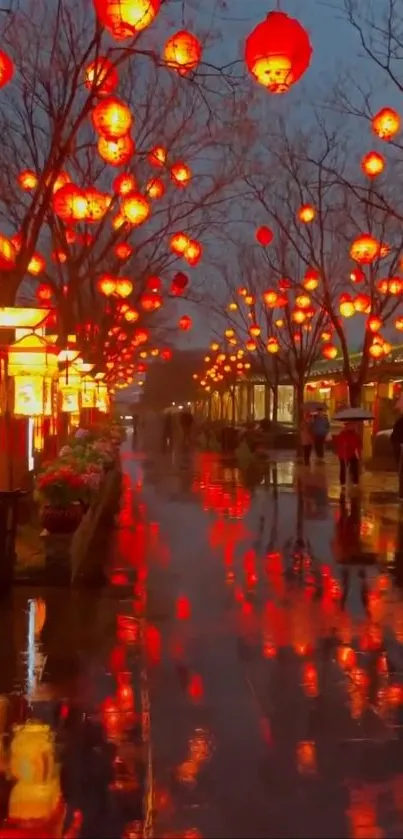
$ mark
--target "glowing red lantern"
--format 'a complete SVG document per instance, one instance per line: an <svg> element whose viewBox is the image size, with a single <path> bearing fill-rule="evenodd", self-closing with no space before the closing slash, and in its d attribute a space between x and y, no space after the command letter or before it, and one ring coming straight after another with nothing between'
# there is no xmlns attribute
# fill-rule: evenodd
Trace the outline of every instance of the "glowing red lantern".
<svg viewBox="0 0 403 839"><path fill-rule="evenodd" d="M108 297L114 294L116 290L116 279L112 275L108 274L104 274L98 279L97 284L97 289L103 294Z"/></svg>
<svg viewBox="0 0 403 839"><path fill-rule="evenodd" d="M87 201L82 190L74 184L68 183L63 186L53 194L53 207L54 213L66 223L71 223L75 221L80 221L85 219L87 214Z"/></svg>
<svg viewBox="0 0 403 839"><path fill-rule="evenodd" d="M299 22L281 11L272 11L267 16L266 20L259 24L246 39L245 46L245 61L248 69L255 79L272 93L284 93L303 76L310 63L312 50L308 35Z"/></svg>
<svg viewBox="0 0 403 839"><path fill-rule="evenodd" d="M87 205L85 219L89 223L95 223L100 221L106 213L111 203L111 197L104 193L102 193L95 188L84 190L84 196Z"/></svg>
<svg viewBox="0 0 403 839"><path fill-rule="evenodd" d="M365 275L364 271L358 268L356 268L351 271L350 275L350 279L353 284L357 284L363 282L365 279Z"/></svg>
<svg viewBox="0 0 403 839"><path fill-rule="evenodd" d="M328 343L323 346L322 351L322 355L327 359L332 360L336 358L338 351L337 352L337 347L330 343Z"/></svg>
<svg viewBox="0 0 403 839"><path fill-rule="evenodd" d="M202 254L202 245L198 241L194 240L190 240L184 252L184 256L187 261L189 265L193 266L197 265L201 258Z"/></svg>
<svg viewBox="0 0 403 839"><path fill-rule="evenodd" d="M125 242L115 245L114 250L115 255L120 259L124 261L128 259L132 254L134 250L132 246Z"/></svg>
<svg viewBox="0 0 403 839"><path fill-rule="evenodd" d="M376 177L382 173L385 167L385 160L382 155L375 151L371 151L365 155L362 159L361 163L361 167L363 171L368 177L372 178Z"/></svg>
<svg viewBox="0 0 403 839"><path fill-rule="evenodd" d="M350 255L353 260L361 264L370 264L376 259L380 252L380 246L378 241L374 237L369 234L363 234L355 239L350 246Z"/></svg>
<svg viewBox="0 0 403 839"><path fill-rule="evenodd" d="M381 343L376 341L374 341L374 342L369 348L369 354L375 359L379 359L384 353L384 349Z"/></svg>
<svg viewBox="0 0 403 839"><path fill-rule="evenodd" d="M1 88L8 84L11 80L13 76L14 72L14 65L12 61L8 55L4 52L0 50L0 88Z"/></svg>
<svg viewBox="0 0 403 839"><path fill-rule="evenodd" d="M368 319L367 323L367 327L371 332L376 333L381 329L382 325L382 320L379 316L373 315Z"/></svg>
<svg viewBox="0 0 403 839"><path fill-rule="evenodd" d="M269 245L273 239L273 232L266 226L260 226L256 231L255 237L257 241L261 246L265 247Z"/></svg>
<svg viewBox="0 0 403 839"><path fill-rule="evenodd" d="M149 202L146 197L136 192L123 196L121 204L121 211L125 219L133 226L138 226L144 223L149 218L151 211L151 207Z"/></svg>
<svg viewBox="0 0 403 839"><path fill-rule="evenodd" d="M35 252L32 256L28 264L27 269L28 273L34 276L37 276L45 270L46 264L44 257L39 253Z"/></svg>
<svg viewBox="0 0 403 839"><path fill-rule="evenodd" d="M164 348L166 349L161 350L160 356L163 360L167 361L171 359L172 357L172 351L168 348Z"/></svg>
<svg viewBox="0 0 403 839"><path fill-rule="evenodd" d="M371 300L369 295L363 294L358 294L354 300L354 304L356 312L363 313L369 313L371 305Z"/></svg>
<svg viewBox="0 0 403 839"><path fill-rule="evenodd" d="M182 232L177 233L172 235L170 239L170 249L175 253L179 255L183 255L186 251L189 246L190 242L189 238L186 234Z"/></svg>
<svg viewBox="0 0 403 839"><path fill-rule="evenodd" d="M129 108L126 104L116 97L110 97L98 103L92 112L92 120L95 130L105 138L116 140L127 135L131 128L133 120L131 112Z"/></svg>
<svg viewBox="0 0 403 839"><path fill-rule="evenodd" d="M166 43L164 49L164 59L167 66L175 70L182 76L196 69L201 59L202 49L199 40L191 33L185 30L181 30L170 37Z"/></svg>
<svg viewBox="0 0 403 839"><path fill-rule="evenodd" d="M316 211L314 207L310 204L304 204L299 208L298 213L298 219L304 223L311 223L314 219L316 215Z"/></svg>
<svg viewBox="0 0 403 839"><path fill-rule="evenodd" d="M146 286L150 291L156 292L160 291L160 290L162 286L161 279L156 275L152 275L147 279Z"/></svg>
<svg viewBox="0 0 403 839"><path fill-rule="evenodd" d="M94 7L99 19L102 24L116 40L124 40L128 38L132 38L135 34L146 28L151 24L158 13L160 8L160 0L94 0Z"/></svg>
<svg viewBox="0 0 403 839"><path fill-rule="evenodd" d="M188 284L188 279L187 275L181 272L175 274L172 280L171 289L171 293L177 296L181 295L187 286Z"/></svg>
<svg viewBox="0 0 403 839"><path fill-rule="evenodd" d="M25 191L30 191L38 186L38 178L35 172L26 169L20 172L17 178L18 183L21 188Z"/></svg>
<svg viewBox="0 0 403 839"><path fill-rule="evenodd" d="M374 132L380 139L389 140L393 138L400 130L401 124L401 120L399 115L393 108L383 108L372 118L372 128Z"/></svg>
<svg viewBox="0 0 403 839"><path fill-rule="evenodd" d="M115 282L115 291L116 295L122 298L126 298L132 293L133 289L133 284L129 278L124 277L122 278L117 278Z"/></svg>
<svg viewBox="0 0 403 839"><path fill-rule="evenodd" d="M146 193L151 199L156 200L162 198L165 192L165 186L163 182L160 178L153 178L148 181L146 188Z"/></svg>
<svg viewBox="0 0 403 839"><path fill-rule="evenodd" d="M136 189L136 181L133 175L126 173L122 173L115 178L113 182L112 187L115 193L119 195L125 195L132 192Z"/></svg>
<svg viewBox="0 0 403 839"><path fill-rule="evenodd" d="M270 354L274 354L278 353L280 348L279 345L278 340L274 337L270 337L266 345L266 349Z"/></svg>
<svg viewBox="0 0 403 839"><path fill-rule="evenodd" d="M320 276L318 271L312 268L308 268L305 274L303 281L303 285L306 290L312 291L317 288L319 284Z"/></svg>
<svg viewBox="0 0 403 839"><path fill-rule="evenodd" d="M192 326L192 319L187 315L185 315L180 318L179 323L179 328L183 331L188 331Z"/></svg>
<svg viewBox="0 0 403 839"><path fill-rule="evenodd" d="M44 283L40 283L36 290L36 297L41 303L45 303L50 301L53 295L53 291L50 285Z"/></svg>
<svg viewBox="0 0 403 839"><path fill-rule="evenodd" d="M108 164L117 167L126 165L132 156L135 150L134 142L130 135L127 135L115 140L106 138L102 136L99 138L97 147L98 153L102 160Z"/></svg>
<svg viewBox="0 0 403 839"><path fill-rule="evenodd" d="M264 292L262 296L265 303L269 308L274 308L277 306L278 302L278 293L275 291L270 290L265 292Z"/></svg>
<svg viewBox="0 0 403 839"><path fill-rule="evenodd" d="M340 296L339 306L339 310L341 315L346 318L352 317L355 314L356 310L354 301L349 294L344 294Z"/></svg>
<svg viewBox="0 0 403 839"><path fill-rule="evenodd" d="M157 145L158 146L153 147L148 154L148 159L151 165L155 166L157 168L161 168L165 166L167 158L167 150L165 147Z"/></svg>
<svg viewBox="0 0 403 839"><path fill-rule="evenodd" d="M59 248L57 248L51 253L51 257L54 262L60 265L60 264L64 264L67 260L67 255L65 251Z"/></svg>
<svg viewBox="0 0 403 839"><path fill-rule="evenodd" d="M113 93L118 84L119 80L118 74L116 69L112 62L104 56L99 56L96 60L90 63L85 70L85 86L98 96L107 96Z"/></svg>
<svg viewBox="0 0 403 839"><path fill-rule="evenodd" d="M186 164L182 162L178 162L171 167L171 178L177 187L184 187L190 182L192 174L190 168Z"/></svg>
<svg viewBox="0 0 403 839"><path fill-rule="evenodd" d="M391 277L388 281L388 290L391 295L398 295L402 293L403 289L403 280L398 277Z"/></svg>

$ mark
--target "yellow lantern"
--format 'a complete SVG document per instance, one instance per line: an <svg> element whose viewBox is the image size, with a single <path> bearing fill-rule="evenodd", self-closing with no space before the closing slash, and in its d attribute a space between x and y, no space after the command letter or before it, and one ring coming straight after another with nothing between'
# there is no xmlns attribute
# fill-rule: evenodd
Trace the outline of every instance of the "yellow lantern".
<svg viewBox="0 0 403 839"><path fill-rule="evenodd" d="M60 803L61 794L58 769L55 760L55 748L53 735L49 726L40 722L29 721L23 725L14 727L14 736L11 747L11 756L10 767L11 773L16 782L11 792L9 802L9 818L21 821L26 821L50 818L56 811Z"/></svg>
<svg viewBox="0 0 403 839"><path fill-rule="evenodd" d="M61 373L59 380L59 392L61 396L61 411L65 413L78 414L80 410L81 382L81 377L75 368L72 366Z"/></svg>
<svg viewBox="0 0 403 839"><path fill-rule="evenodd" d="M96 408L102 413L109 413L110 402L108 389L107 385L103 382L99 382L97 387L96 404Z"/></svg>
<svg viewBox="0 0 403 839"><path fill-rule="evenodd" d="M35 334L27 334L10 346L8 354L8 375L14 379L14 415L33 417L42 416L50 416L52 412L52 380L57 371L57 350L44 339Z"/></svg>
<svg viewBox="0 0 403 839"><path fill-rule="evenodd" d="M93 409L96 403L96 397L97 387L96 383L92 377L87 375L81 379L81 404L82 408L86 408Z"/></svg>

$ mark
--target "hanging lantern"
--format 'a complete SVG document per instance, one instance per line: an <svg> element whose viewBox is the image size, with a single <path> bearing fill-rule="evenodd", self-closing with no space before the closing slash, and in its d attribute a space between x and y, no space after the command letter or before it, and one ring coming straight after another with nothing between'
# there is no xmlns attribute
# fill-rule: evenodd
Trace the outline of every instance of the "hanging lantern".
<svg viewBox="0 0 403 839"><path fill-rule="evenodd" d="M314 219L316 215L316 211L312 204L304 204L299 208L298 213L298 219L304 223L311 223Z"/></svg>
<svg viewBox="0 0 403 839"><path fill-rule="evenodd" d="M369 313L371 306L371 300L369 295L363 294L358 294L354 300L354 304L356 312L365 314Z"/></svg>
<svg viewBox="0 0 403 839"><path fill-rule="evenodd" d="M104 274L98 279L97 283L97 287L98 291L108 297L114 294L116 290L116 280L113 276L108 274Z"/></svg>
<svg viewBox="0 0 403 839"><path fill-rule="evenodd" d="M21 188L25 191L30 191L34 189L38 186L38 178L35 172L31 170L25 169L20 172L17 178L18 183Z"/></svg>
<svg viewBox="0 0 403 839"><path fill-rule="evenodd" d="M291 318L294 323L301 324L306 320L306 316L305 312L299 309L297 309L292 312Z"/></svg>
<svg viewBox="0 0 403 839"><path fill-rule="evenodd" d="M49 303L51 300L53 295L53 291L51 286L45 283L40 283L36 290L36 296L39 302L43 304L44 303Z"/></svg>
<svg viewBox="0 0 403 839"><path fill-rule="evenodd" d="M316 289L319 285L320 277L319 272L313 268L308 268L305 274L303 281L303 285L306 290L312 291Z"/></svg>
<svg viewBox="0 0 403 839"><path fill-rule="evenodd" d="M151 211L151 207L149 202L146 197L136 192L123 196L121 204L121 211L126 220L133 226L138 226L144 223L149 218Z"/></svg>
<svg viewBox="0 0 403 839"><path fill-rule="evenodd" d="M33 276L37 276L43 272L46 267L46 263L44 257L40 253L36 252L32 255L27 267L27 271Z"/></svg>
<svg viewBox="0 0 403 839"><path fill-rule="evenodd" d="M85 70L85 86L99 97L104 96L108 96L113 93L118 84L119 80L118 74L116 69L112 62L104 56L99 56L96 60L89 64Z"/></svg>
<svg viewBox="0 0 403 839"><path fill-rule="evenodd" d="M170 171L171 177L176 186L184 187L190 182L192 175L190 168L186 164L182 162L178 162L172 166Z"/></svg>
<svg viewBox="0 0 403 839"><path fill-rule="evenodd" d="M335 359L338 353L337 347L330 343L326 343L323 347L322 350L322 354L326 359L331 360Z"/></svg>
<svg viewBox="0 0 403 839"><path fill-rule="evenodd" d="M129 134L116 140L108 139L102 136L99 138L97 146L98 153L102 160L108 164L117 167L126 165L134 153L135 149L135 145L133 140Z"/></svg>
<svg viewBox="0 0 403 839"><path fill-rule="evenodd" d="M196 69L201 59L202 49L199 40L191 33L185 30L181 30L170 37L166 43L164 49L164 61L169 68L176 70L179 74L183 76Z"/></svg>
<svg viewBox="0 0 403 839"><path fill-rule="evenodd" d="M257 347L257 346L256 342L252 339L248 339L245 343L245 347L248 352L252 352L256 351Z"/></svg>
<svg viewBox="0 0 403 839"><path fill-rule="evenodd" d="M192 319L187 315L185 315L180 318L178 326L183 331L188 331L192 326Z"/></svg>
<svg viewBox="0 0 403 839"><path fill-rule="evenodd" d="M353 284L358 284L364 281L365 279L365 274L363 270L358 268L356 268L351 271L350 275L350 279Z"/></svg>
<svg viewBox="0 0 403 839"><path fill-rule="evenodd" d="M161 0L93 0L96 13L101 23L114 39L121 40L132 38L139 32L150 26L159 11Z"/></svg>
<svg viewBox="0 0 403 839"><path fill-rule="evenodd" d="M398 277L391 277L388 281L388 290L390 294L394 296L402 293L403 289L403 280Z"/></svg>
<svg viewBox="0 0 403 839"><path fill-rule="evenodd" d="M354 301L349 294L344 294L340 296L339 306L339 310L341 315L346 318L350 318L355 314L356 310Z"/></svg>
<svg viewBox="0 0 403 839"><path fill-rule="evenodd" d="M61 187L53 195L53 208L54 212L60 219L66 223L72 223L76 221L81 221L85 219L87 212L87 202L83 190L73 184L69 183Z"/></svg>
<svg viewBox="0 0 403 839"><path fill-rule="evenodd" d="M399 331L403 331L403 317L397 317L394 322L394 324L395 328Z"/></svg>
<svg viewBox="0 0 403 839"><path fill-rule="evenodd" d="M152 291L153 292L158 292L161 290L162 286L161 279L156 275L151 275L147 280L146 284L146 288Z"/></svg>
<svg viewBox="0 0 403 839"><path fill-rule="evenodd" d="M17 251L12 241L2 234L0 234L0 270L10 270L14 268L17 254Z"/></svg>
<svg viewBox="0 0 403 839"><path fill-rule="evenodd" d="M382 344L377 342L374 342L369 348L369 353L371 357L377 360L378 359L384 355L384 350Z"/></svg>
<svg viewBox="0 0 403 839"><path fill-rule="evenodd" d="M372 118L372 128L375 134L381 139L386 140L390 140L400 131L401 121L399 114L393 108L383 108Z"/></svg>
<svg viewBox="0 0 403 839"><path fill-rule="evenodd" d="M277 306L278 298L278 294L275 290L270 290L263 293L262 297L266 305L270 308L274 308Z"/></svg>
<svg viewBox="0 0 403 839"><path fill-rule="evenodd" d="M196 240L189 240L189 241L184 253L184 256L190 266L196 266L200 260L202 255L202 245Z"/></svg>
<svg viewBox="0 0 403 839"><path fill-rule="evenodd" d="M267 16L266 20L259 24L246 39L245 46L245 61L249 71L259 83L265 87L272 93L280 94L288 91L292 85L298 82L307 69L310 63L312 51L308 35L299 22L281 11L272 11Z"/></svg>
<svg viewBox="0 0 403 839"><path fill-rule="evenodd" d="M132 293L133 289L133 284L130 279L123 277L125 278L117 278L115 282L115 291L116 295L122 298L126 298Z"/></svg>
<svg viewBox="0 0 403 839"><path fill-rule="evenodd" d="M270 337L266 345L266 349L270 354L274 354L278 353L280 348L279 345L278 340L274 337Z"/></svg>
<svg viewBox="0 0 403 839"><path fill-rule="evenodd" d="M136 181L133 175L128 173L123 173L115 177L112 186L113 190L116 194L121 195L126 195L131 192L134 192L136 188Z"/></svg>
<svg viewBox="0 0 403 839"><path fill-rule="evenodd" d="M179 232L172 235L170 239L169 245L171 250L178 255L183 255L186 251L189 246L191 241L187 235L183 232Z"/></svg>
<svg viewBox="0 0 403 839"><path fill-rule="evenodd" d="M50 399L46 397L46 390L50 393L51 383L58 370L57 355L57 349L43 338L33 334L27 334L9 347L8 356L8 375L14 379L14 414L20 416L37 416L50 415L52 408Z"/></svg>
<svg viewBox="0 0 403 839"><path fill-rule="evenodd" d="M68 257L67 256L66 252L64 251L60 248L59 248L52 251L51 256L52 259L55 263L60 265L65 263L66 262Z"/></svg>
<svg viewBox="0 0 403 839"><path fill-rule="evenodd" d="M382 325L382 320L379 316L373 315L368 319L367 323L367 327L371 332L376 333L381 329Z"/></svg>
<svg viewBox="0 0 403 839"><path fill-rule="evenodd" d="M151 149L147 156L149 163L157 168L162 168L165 166L167 159L167 150L164 146L157 145Z"/></svg>
<svg viewBox="0 0 403 839"><path fill-rule="evenodd" d="M256 324L252 324L249 328L249 332L252 337L259 337L261 333L261 328Z"/></svg>
<svg viewBox="0 0 403 839"><path fill-rule="evenodd" d="M273 238L273 233L269 227L265 226L260 226L256 231L255 236L256 240L262 247L266 247L272 242Z"/></svg>
<svg viewBox="0 0 403 839"><path fill-rule="evenodd" d="M116 97L110 97L98 103L92 112L92 120L95 130L106 139L111 140L117 140L127 135L131 129L133 118L130 109L126 104Z"/></svg>
<svg viewBox="0 0 403 839"><path fill-rule="evenodd" d="M60 189L67 184L71 182L70 176L65 171L61 170L56 177L54 181L52 191L54 195L59 189Z"/></svg>
<svg viewBox="0 0 403 839"><path fill-rule="evenodd" d="M95 189L86 189L84 192L84 197L86 201L86 210L85 221L88 223L96 223L102 220L109 208L111 203L111 197L107 194L101 192Z"/></svg>
<svg viewBox="0 0 403 839"><path fill-rule="evenodd" d="M130 244L123 242L125 243L118 243L114 248L114 252L117 258L122 259L120 260L126 261L133 253L134 249Z"/></svg>
<svg viewBox="0 0 403 839"><path fill-rule="evenodd" d="M63 413L74 414L78 414L81 406L81 376L75 367L72 365L59 375L58 387L61 403L60 409Z"/></svg>
<svg viewBox="0 0 403 839"><path fill-rule="evenodd" d="M350 255L353 260L361 264L370 264L379 256L380 250L380 246L378 241L374 237L369 234L363 234L355 239L350 246Z"/></svg>
<svg viewBox="0 0 403 839"><path fill-rule="evenodd" d="M0 89L7 85L11 80L14 74L14 65L11 59L5 52L0 50Z"/></svg>
<svg viewBox="0 0 403 839"><path fill-rule="evenodd" d="M188 284L188 279L187 275L181 272L177 272L174 276L172 280L171 289L171 293L176 296L181 295L184 291Z"/></svg>
<svg viewBox="0 0 403 839"><path fill-rule="evenodd" d="M80 383L81 387L81 407L85 409L92 409L96 407L97 385L94 379L91 376L87 375L82 378Z"/></svg>
<svg viewBox="0 0 403 839"><path fill-rule="evenodd" d="M297 296L295 301L297 308L304 310L308 309L311 304L311 300L309 296L310 295L302 294Z"/></svg>
<svg viewBox="0 0 403 839"><path fill-rule="evenodd" d="M363 171L368 177L372 178L376 177L382 173L385 167L385 160L382 155L375 151L371 151L365 155L362 159L361 163L361 167Z"/></svg>
<svg viewBox="0 0 403 839"><path fill-rule="evenodd" d="M152 178L147 182L146 189L146 193L151 199L156 200L162 198L165 192L165 186L163 182L160 178Z"/></svg>
<svg viewBox="0 0 403 839"><path fill-rule="evenodd" d="M162 299L161 295L154 292L145 292L141 297L140 302L141 306L145 311L150 312L158 310L162 305Z"/></svg>

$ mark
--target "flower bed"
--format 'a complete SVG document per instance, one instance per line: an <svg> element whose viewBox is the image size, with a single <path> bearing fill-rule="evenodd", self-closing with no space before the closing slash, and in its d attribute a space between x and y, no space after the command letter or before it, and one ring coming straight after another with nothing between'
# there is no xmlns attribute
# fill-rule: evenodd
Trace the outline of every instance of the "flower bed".
<svg viewBox="0 0 403 839"><path fill-rule="evenodd" d="M40 517L45 543L46 563L50 578L62 571L65 578L71 580L77 573L77 569L84 561L93 533L108 509L110 523L119 501L119 448L125 434L119 426L111 426L95 432L79 429L75 436L60 450L59 457L51 462L43 463L36 476L34 495L40 509Z"/></svg>

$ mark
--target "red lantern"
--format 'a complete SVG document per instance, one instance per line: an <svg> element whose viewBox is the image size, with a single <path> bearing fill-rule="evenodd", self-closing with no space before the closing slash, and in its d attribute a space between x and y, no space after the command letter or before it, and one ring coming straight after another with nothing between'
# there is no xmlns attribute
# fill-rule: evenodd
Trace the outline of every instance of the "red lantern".
<svg viewBox="0 0 403 839"><path fill-rule="evenodd" d="M256 231L256 239L259 244L264 247L268 246L271 242L273 238L273 232L266 226L260 226Z"/></svg>
<svg viewBox="0 0 403 839"><path fill-rule="evenodd" d="M134 248L126 242L117 244L114 248L114 252L117 257L118 258L124 261L128 259L132 255Z"/></svg>
<svg viewBox="0 0 403 839"><path fill-rule="evenodd" d="M356 312L363 313L369 313L371 306L371 300L369 295L363 294L358 294L354 300L354 304Z"/></svg>
<svg viewBox="0 0 403 839"><path fill-rule="evenodd" d="M117 140L127 135L130 131L133 119L130 109L126 104L116 97L109 97L96 105L92 112L92 120L95 130L101 135L107 139Z"/></svg>
<svg viewBox="0 0 403 839"><path fill-rule="evenodd" d="M176 296L180 296L188 285L188 279L187 275L181 272L175 274L172 280L171 289L171 293Z"/></svg>
<svg viewBox="0 0 403 839"><path fill-rule="evenodd" d="M17 178L18 183L21 188L25 191L30 191L38 186L38 178L35 172L27 169L20 172Z"/></svg>
<svg viewBox="0 0 403 839"><path fill-rule="evenodd" d="M180 318L179 323L179 328L183 331L188 331L192 326L192 319L187 315L185 315Z"/></svg>
<svg viewBox="0 0 403 839"><path fill-rule="evenodd" d="M149 218L151 210L150 204L145 196L141 195L140 193L134 192L124 196L121 203L121 211L127 222L134 226L138 226L144 223Z"/></svg>
<svg viewBox="0 0 403 839"><path fill-rule="evenodd" d="M269 308L276 308L278 304L278 294L277 292L273 290L269 290L269 291L264 292L262 296L265 303Z"/></svg>
<svg viewBox="0 0 403 839"><path fill-rule="evenodd" d="M158 146L153 147L148 154L148 159L151 165L155 166L156 168L160 168L164 167L167 159L167 150L165 147L156 145Z"/></svg>
<svg viewBox="0 0 403 839"><path fill-rule="evenodd" d="M350 255L353 260L361 264L369 264L373 262L380 253L380 246L378 241L374 237L369 234L364 234L364 235L357 237L352 243L350 247Z"/></svg>
<svg viewBox="0 0 403 839"><path fill-rule="evenodd" d="M400 130L401 124L401 120L399 115L393 108L383 108L372 118L372 128L374 132L380 139L389 140L393 138Z"/></svg>
<svg viewBox="0 0 403 839"><path fill-rule="evenodd" d="M119 80L118 74L116 69L112 62L104 56L100 56L85 68L85 86L99 96L108 96L114 91L118 84Z"/></svg>
<svg viewBox="0 0 403 839"><path fill-rule="evenodd" d="M303 76L310 63L312 50L308 35L299 22L281 11L272 11L267 16L266 20L259 24L246 39L245 48L245 61L248 69L255 79L272 93L284 93Z"/></svg>
<svg viewBox="0 0 403 839"><path fill-rule="evenodd" d="M31 258L27 267L27 272L34 276L37 276L44 271L46 267L46 263L44 258L39 252L34 252Z"/></svg>
<svg viewBox="0 0 403 839"><path fill-rule="evenodd" d="M44 283L40 283L37 288L36 292L36 296L38 300L42 303L46 303L50 301L53 295L53 291L50 285Z"/></svg>
<svg viewBox="0 0 403 839"><path fill-rule="evenodd" d="M93 188L94 189L88 189L84 191L84 195L87 205L85 219L87 223L95 223L100 221L104 216L109 208L111 201L111 197L108 195Z"/></svg>
<svg viewBox="0 0 403 839"><path fill-rule="evenodd" d="M68 183L61 187L53 196L53 207L54 213L66 223L71 223L75 221L80 221L85 219L87 214L87 201L82 190L74 184Z"/></svg>
<svg viewBox="0 0 403 839"><path fill-rule="evenodd" d="M134 176L130 174L126 173L122 173L115 178L112 185L114 192L120 195L125 195L135 190L136 188L136 182Z"/></svg>
<svg viewBox="0 0 403 839"><path fill-rule="evenodd" d="M202 245L198 241L194 240L190 240L184 252L184 256L187 261L189 265L193 266L197 265L201 258L202 254Z"/></svg>
<svg viewBox="0 0 403 839"><path fill-rule="evenodd" d="M160 356L163 360L167 361L171 359L172 357L172 351L168 348L161 350Z"/></svg>
<svg viewBox="0 0 403 839"><path fill-rule="evenodd" d="M305 274L303 281L303 285L306 290L311 291L315 290L319 286L320 277L319 273L316 269L312 268L308 268Z"/></svg>
<svg viewBox="0 0 403 839"><path fill-rule="evenodd" d="M361 163L361 167L363 171L368 177L372 178L376 177L384 171L385 165L385 160L382 155L375 151L371 151L365 155L362 159Z"/></svg>
<svg viewBox="0 0 403 839"><path fill-rule="evenodd" d="M316 215L316 211L314 207L310 204L304 204L299 208L298 213L298 219L304 223L311 223L314 219Z"/></svg>
<svg viewBox="0 0 403 839"><path fill-rule="evenodd" d="M171 167L171 177L175 185L180 187L184 187L190 182L192 174L190 168L186 164L182 162L178 162Z"/></svg>
<svg viewBox="0 0 403 839"><path fill-rule="evenodd" d="M190 244L190 239L186 234L182 232L177 233L172 235L170 239L170 249L175 253L179 255L184 255L186 251Z"/></svg>
<svg viewBox="0 0 403 839"><path fill-rule="evenodd" d="M137 33L146 28L152 23L159 11L161 0L117 0L94 0L94 7L99 19L102 24L116 40L124 40L128 38L132 38Z"/></svg>
<svg viewBox="0 0 403 839"><path fill-rule="evenodd" d="M115 293L116 289L116 279L112 275L108 274L104 274L98 279L97 284L97 289L103 294L108 297Z"/></svg>
<svg viewBox="0 0 403 839"><path fill-rule="evenodd" d="M150 291L156 292L160 291L160 290L162 286L161 280L158 276L154 275L151 275L147 280L146 285L147 289L152 290Z"/></svg>
<svg viewBox="0 0 403 839"><path fill-rule="evenodd" d="M358 268L351 270L350 277L350 279L353 284L357 284L363 282L365 279L365 275L364 271Z"/></svg>
<svg viewBox="0 0 403 839"><path fill-rule="evenodd" d="M323 346L322 351L322 355L327 359L332 360L336 358L337 354L337 347L330 343L328 343Z"/></svg>
<svg viewBox="0 0 403 839"><path fill-rule="evenodd" d="M121 278L117 278L115 282L115 292L118 297L125 298L131 294L133 290L133 284L129 278L125 277Z"/></svg>
<svg viewBox="0 0 403 839"><path fill-rule="evenodd" d="M0 88L1 88L8 84L11 80L14 74L14 65L12 61L8 55L4 52L0 50Z"/></svg>
<svg viewBox="0 0 403 839"><path fill-rule="evenodd" d="M378 333L382 326L382 320L379 316L373 315L368 319L367 324L367 328L373 333Z"/></svg>
<svg viewBox="0 0 403 839"><path fill-rule="evenodd" d="M270 354L274 354L278 353L280 348L279 345L278 340L274 337L270 337L266 345L266 349Z"/></svg>
<svg viewBox="0 0 403 839"><path fill-rule="evenodd" d="M147 183L146 188L146 192L149 197L154 200L162 198L165 192L165 186L163 182L160 178L151 178Z"/></svg>
<svg viewBox="0 0 403 839"><path fill-rule="evenodd" d="M182 30L172 35L165 45L164 52L164 60L168 67L173 69L183 76L196 69L201 59L202 49L199 40L191 33L185 30Z"/></svg>
<svg viewBox="0 0 403 839"><path fill-rule="evenodd" d="M126 165L134 153L135 149L134 142L129 134L116 140L108 139L102 136L99 138L97 147L99 156L109 165L117 167Z"/></svg>
<svg viewBox="0 0 403 839"><path fill-rule="evenodd" d="M51 257L54 262L60 265L60 264L64 264L67 260L67 254L62 249L58 248L51 253Z"/></svg>

